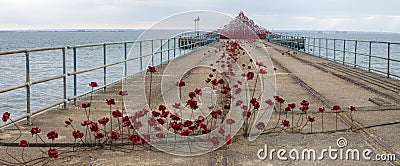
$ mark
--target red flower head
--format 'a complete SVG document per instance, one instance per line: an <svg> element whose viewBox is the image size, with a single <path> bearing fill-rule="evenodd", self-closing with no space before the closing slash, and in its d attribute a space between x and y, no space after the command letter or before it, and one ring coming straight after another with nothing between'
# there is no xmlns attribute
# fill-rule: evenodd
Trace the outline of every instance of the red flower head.
<svg viewBox="0 0 400 166"><path fill-rule="evenodd" d="M88 108L92 105L90 103L82 103L81 108Z"/></svg>
<svg viewBox="0 0 400 166"><path fill-rule="evenodd" d="M192 125L192 121L188 120L186 120L183 124L184 127L188 127Z"/></svg>
<svg viewBox="0 0 400 166"><path fill-rule="evenodd" d="M122 90L118 92L118 95L123 96L129 95L127 94L129 93L125 90L126 91L123 91Z"/></svg>
<svg viewBox="0 0 400 166"><path fill-rule="evenodd" d="M223 80L222 78L218 80L218 83L222 85L225 84L224 78Z"/></svg>
<svg viewBox="0 0 400 166"><path fill-rule="evenodd" d="M325 108L323 107L322 107L318 109L318 112L322 113L325 112Z"/></svg>
<svg viewBox="0 0 400 166"><path fill-rule="evenodd" d="M302 106L309 106L309 102L305 100L301 100L303 101L300 103Z"/></svg>
<svg viewBox="0 0 400 166"><path fill-rule="evenodd" d="M254 73L252 72L248 72L247 75L247 80L252 80L254 77Z"/></svg>
<svg viewBox="0 0 400 166"><path fill-rule="evenodd" d="M108 136L108 138L115 139L116 140L120 138L120 133L119 132L111 131Z"/></svg>
<svg viewBox="0 0 400 166"><path fill-rule="evenodd" d="M194 92L189 92L188 96L192 99L195 97L196 97L196 93Z"/></svg>
<svg viewBox="0 0 400 166"><path fill-rule="evenodd" d="M228 146L229 145L232 143L232 138L230 134L229 134L225 136L225 141L228 141L226 142Z"/></svg>
<svg viewBox="0 0 400 166"><path fill-rule="evenodd" d="M57 138L58 138L58 133L54 131L50 131L47 135L48 139L52 139L53 140Z"/></svg>
<svg viewBox="0 0 400 166"><path fill-rule="evenodd" d="M350 111L356 111L356 107L352 106L349 107Z"/></svg>
<svg viewBox="0 0 400 166"><path fill-rule="evenodd" d="M96 123L91 123L90 125L90 129L92 132L96 132L99 131L98 124Z"/></svg>
<svg viewBox="0 0 400 166"><path fill-rule="evenodd" d="M171 106L177 109L180 109L181 107L182 106L178 103L175 103Z"/></svg>
<svg viewBox="0 0 400 166"><path fill-rule="evenodd" d="M243 110L242 116L248 118L252 117L251 116L251 111L247 110L245 110L244 112Z"/></svg>
<svg viewBox="0 0 400 166"><path fill-rule="evenodd" d="M139 136L135 134L131 134L133 135L129 136L129 140L135 145L137 145L141 140L140 136Z"/></svg>
<svg viewBox="0 0 400 166"><path fill-rule="evenodd" d="M287 120L282 120L282 125L285 127L290 127L290 122Z"/></svg>
<svg viewBox="0 0 400 166"><path fill-rule="evenodd" d="M148 66L148 71L152 73L158 72L157 71L155 66L154 66Z"/></svg>
<svg viewBox="0 0 400 166"><path fill-rule="evenodd" d="M180 87L185 86L185 82L184 81L180 81L176 83L176 86Z"/></svg>
<svg viewBox="0 0 400 166"><path fill-rule="evenodd" d="M103 118L98 120L99 124L102 124L103 126L107 126L105 125L109 122L109 118L107 117L103 117Z"/></svg>
<svg viewBox="0 0 400 166"><path fill-rule="evenodd" d="M315 121L315 117L308 116L308 121L312 123L313 122Z"/></svg>
<svg viewBox="0 0 400 166"><path fill-rule="evenodd" d="M82 122L81 125L83 126L87 126L91 124L92 122L93 124L93 122L89 120L86 120Z"/></svg>
<svg viewBox="0 0 400 166"><path fill-rule="evenodd" d="M104 138L104 135L99 131L97 131L95 135L95 139L99 139Z"/></svg>
<svg viewBox="0 0 400 166"><path fill-rule="evenodd" d="M116 104L114 99L110 98L112 99L106 99L107 106L108 105L115 105Z"/></svg>
<svg viewBox="0 0 400 166"><path fill-rule="evenodd" d="M8 120L10 117L10 113L9 112L5 112L2 117L2 121L4 122L8 121Z"/></svg>
<svg viewBox="0 0 400 166"><path fill-rule="evenodd" d="M169 114L169 111L162 111L163 112L159 115L162 116L160 117L167 118Z"/></svg>
<svg viewBox="0 0 400 166"><path fill-rule="evenodd" d="M259 130L264 130L265 128L265 124L263 122L259 122L255 127Z"/></svg>
<svg viewBox="0 0 400 166"><path fill-rule="evenodd" d="M84 136L83 132L82 132L78 130L77 131L73 131L72 134L75 139L78 139L83 137Z"/></svg>
<svg viewBox="0 0 400 166"><path fill-rule="evenodd" d="M306 105L302 106L301 105L300 110L305 113L308 111L309 107Z"/></svg>
<svg viewBox="0 0 400 166"><path fill-rule="evenodd" d="M41 132L41 129L40 129L36 127L37 128L32 128L30 131L33 137L34 134L37 134Z"/></svg>
<svg viewBox="0 0 400 166"><path fill-rule="evenodd" d="M21 140L19 144L20 147L29 147L29 144L27 140Z"/></svg>
<svg viewBox="0 0 400 166"><path fill-rule="evenodd" d="M277 101L282 104L283 103L286 101L282 98L278 97Z"/></svg>
<svg viewBox="0 0 400 166"><path fill-rule="evenodd" d="M166 119L160 118L159 119L158 117L157 122L162 125L166 123Z"/></svg>
<svg viewBox="0 0 400 166"><path fill-rule="evenodd" d="M294 103L290 104L288 104L288 108L289 107L292 109L296 108L296 104Z"/></svg>
<svg viewBox="0 0 400 166"><path fill-rule="evenodd" d="M236 122L234 121L236 120L231 119L227 119L226 122L226 123L230 125Z"/></svg>
<svg viewBox="0 0 400 166"><path fill-rule="evenodd" d="M337 111L341 109L342 108L338 105L334 105L336 106L333 106L332 110Z"/></svg>
<svg viewBox="0 0 400 166"><path fill-rule="evenodd" d="M187 102L187 106L188 104L191 108L192 109L197 109L198 108L198 104L197 101L190 99L192 100L188 100Z"/></svg>
<svg viewBox="0 0 400 166"><path fill-rule="evenodd" d="M195 88L194 92L198 95L200 95L201 97L202 93L202 89L196 88Z"/></svg>
<svg viewBox="0 0 400 166"><path fill-rule="evenodd" d="M115 118L119 118L124 116L123 115L119 110L115 110L112 112L112 116Z"/></svg>
<svg viewBox="0 0 400 166"><path fill-rule="evenodd" d="M213 136L210 140L210 141L213 145L214 146L218 146L219 144L219 142L217 136Z"/></svg>
<svg viewBox="0 0 400 166"><path fill-rule="evenodd" d="M157 108L161 111L165 111L166 110L166 106L164 105L159 105L159 108Z"/></svg>
<svg viewBox="0 0 400 166"><path fill-rule="evenodd" d="M176 113L172 114L171 113L170 118L175 121L181 120L180 119L180 118L178 114Z"/></svg>
<svg viewBox="0 0 400 166"><path fill-rule="evenodd" d="M152 111L153 118L154 117L159 117L160 115L160 113L156 111Z"/></svg>
<svg viewBox="0 0 400 166"><path fill-rule="evenodd" d="M48 152L48 156L51 158L58 158L58 150L55 148L49 148Z"/></svg>
<svg viewBox="0 0 400 166"><path fill-rule="evenodd" d="M183 129L181 135L184 136L189 136L190 134L190 130L188 129L184 130Z"/></svg>
<svg viewBox="0 0 400 166"><path fill-rule="evenodd" d="M274 102L270 99L269 99L264 102L271 106L274 105Z"/></svg>
<svg viewBox="0 0 400 166"><path fill-rule="evenodd" d="M98 86L97 82L92 82L88 85L91 87L98 87Z"/></svg>
<svg viewBox="0 0 400 166"><path fill-rule="evenodd" d="M264 69L260 69L259 72L261 74L267 74L267 71Z"/></svg>
<svg viewBox="0 0 400 166"><path fill-rule="evenodd" d="M195 120L196 124L200 124L200 123L204 122L205 118L204 117L200 115L201 116L197 116L199 117Z"/></svg>

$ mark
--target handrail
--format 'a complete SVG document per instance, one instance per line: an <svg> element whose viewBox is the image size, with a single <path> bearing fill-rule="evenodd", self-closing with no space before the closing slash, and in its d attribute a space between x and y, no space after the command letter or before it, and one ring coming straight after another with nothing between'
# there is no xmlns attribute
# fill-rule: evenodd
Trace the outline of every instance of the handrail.
<svg viewBox="0 0 400 166"><path fill-rule="evenodd" d="M312 37L297 36L285 35L281 35L277 38L270 39L271 41L284 46L297 49L306 53L323 58L335 61L340 63L367 70L369 72L373 72L384 75L389 78L393 78L400 79L400 69L399 65L392 65L393 63L400 64L400 59L395 59L393 54L397 53L397 57L400 57L400 52L394 52L391 48L392 45L400 46L400 42L375 41L347 39L328 38ZM373 46L379 47L383 50L387 51L381 54L373 53ZM376 64L378 59L385 62L384 71L380 68L376 68L377 64ZM367 60L367 63L363 62ZM376 59L375 61L372 59ZM393 67L397 66L397 68Z"/></svg>
<svg viewBox="0 0 400 166"><path fill-rule="evenodd" d="M26 79L24 84L12 86L4 89L0 89L0 94L8 92L22 88L26 88L26 114L20 116L17 120L22 120L26 117L27 124L31 124L31 116L40 112L45 111L54 107L62 104L63 109L67 109L67 103L72 100L74 105L76 105L76 99L88 94L89 92L78 93L78 77L80 74L92 72L98 70L103 69L103 84L96 88L95 91L102 89L107 90L107 87L121 81L125 78L129 77L127 73L128 63L129 61L140 60L140 71L143 71L143 58L147 57L151 57L152 61L152 65L154 65L154 58L161 58L160 64L163 63L163 55L167 55L168 61L178 56L188 53L187 49L195 49L218 40L219 38L215 36L211 36L205 37L203 33L201 38L196 35L191 36L191 38L197 38L195 42L179 43L179 39L183 38L187 39L190 33L195 33L193 32L186 32L170 38L160 39L150 39L138 41L133 41L115 42L80 45L61 47L56 47L40 48L1 52L0 55L25 54L26 69L25 72ZM35 52L51 51L53 50L61 50L63 72L59 75L32 81L30 78L30 62L32 61L30 58L30 53ZM31 110L31 86L50 81L57 80L62 78L63 82L63 100L52 103L44 107L37 110ZM95 47L102 48L104 64L88 69L78 70L77 62L79 58L77 50L87 48L93 48ZM122 50L119 48L123 53L123 60L111 63L107 63L108 55L110 52L106 48L111 45L123 45ZM124 66L124 74L123 78L107 83L107 75L109 72L107 69L112 66L122 65ZM140 53L138 57L128 57L129 52L127 44L139 44L139 50L133 50L131 51ZM73 78L73 95L68 97L67 93L68 87L67 82L67 78ZM151 51L142 48L144 43L151 42L152 46ZM70 64L66 62L67 49L74 61ZM156 40L160 42L159 48L154 49L155 45L154 44ZM9 123L0 124L0 128L9 125ZM71 68L73 71L67 73L67 68ZM93 80L83 80L87 83ZM173 52L173 56L170 56L170 52ZM41 56L38 54L34 56Z"/></svg>

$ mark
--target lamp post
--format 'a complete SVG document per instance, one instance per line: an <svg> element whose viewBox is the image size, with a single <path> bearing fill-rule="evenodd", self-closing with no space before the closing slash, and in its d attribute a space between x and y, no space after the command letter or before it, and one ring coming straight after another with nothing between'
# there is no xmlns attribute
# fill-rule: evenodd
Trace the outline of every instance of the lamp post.
<svg viewBox="0 0 400 166"><path fill-rule="evenodd" d="M199 34L198 29L199 31L199 22L200 20L199 15L195 20L194 18L195 26L195 35L198 36Z"/></svg>

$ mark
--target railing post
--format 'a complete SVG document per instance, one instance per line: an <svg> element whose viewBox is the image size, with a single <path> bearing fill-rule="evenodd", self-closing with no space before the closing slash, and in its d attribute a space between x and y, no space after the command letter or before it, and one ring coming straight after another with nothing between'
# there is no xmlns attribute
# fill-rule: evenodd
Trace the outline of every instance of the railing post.
<svg viewBox="0 0 400 166"><path fill-rule="evenodd" d="M127 42L124 42L124 79L128 78L127 77Z"/></svg>
<svg viewBox="0 0 400 166"><path fill-rule="evenodd" d="M74 72L73 70L74 74L74 93L73 91L74 95L74 104L76 107L76 100L75 96L77 95L77 73L76 75L77 69L77 56L76 49L74 46L73 51L73 56Z"/></svg>
<svg viewBox="0 0 400 166"><path fill-rule="evenodd" d="M310 51L310 38L308 37L306 38L308 43L307 46L307 52L309 55Z"/></svg>
<svg viewBox="0 0 400 166"><path fill-rule="evenodd" d="M371 63L372 49L372 42L369 42L369 55L368 59L369 57L368 64L368 71L371 72Z"/></svg>
<svg viewBox="0 0 400 166"><path fill-rule="evenodd" d="M354 68L358 67L357 66L357 39L355 42L355 46L354 59Z"/></svg>
<svg viewBox="0 0 400 166"><path fill-rule="evenodd" d="M174 52L173 56L175 59L176 55L176 38L174 38L174 49L173 53Z"/></svg>
<svg viewBox="0 0 400 166"><path fill-rule="evenodd" d="M163 46L162 39L160 39L160 64L164 63L163 62Z"/></svg>
<svg viewBox="0 0 400 166"><path fill-rule="evenodd" d="M142 48L142 41L140 41L139 44L139 52L140 66L140 71L144 70L143 69L143 63Z"/></svg>
<svg viewBox="0 0 400 166"><path fill-rule="evenodd" d="M388 47L387 58L387 77L390 78L390 43L388 43Z"/></svg>
<svg viewBox="0 0 400 166"><path fill-rule="evenodd" d="M321 38L318 38L319 44L318 49L319 47L318 55L319 53L319 57L321 57Z"/></svg>
<svg viewBox="0 0 400 166"><path fill-rule="evenodd" d="M333 39L333 43L334 41L333 46L333 54L334 62L336 62L336 39Z"/></svg>
<svg viewBox="0 0 400 166"><path fill-rule="evenodd" d="M26 62L26 106L27 120L26 124L29 125L31 125L32 124L31 119L31 115L30 96L30 64L29 50L25 52Z"/></svg>
<svg viewBox="0 0 400 166"><path fill-rule="evenodd" d="M343 52L342 63L345 64L345 60L346 46L346 40L343 40Z"/></svg>
<svg viewBox="0 0 400 166"><path fill-rule="evenodd" d="M151 62L152 66L154 66L154 40L151 40L151 53L152 51Z"/></svg>
<svg viewBox="0 0 400 166"><path fill-rule="evenodd" d="M313 54L315 57L315 42L316 38L313 38Z"/></svg>
<svg viewBox="0 0 400 166"><path fill-rule="evenodd" d="M168 51L168 55L167 53L168 59L168 63L170 59L170 39L168 39L168 45L167 43Z"/></svg>
<svg viewBox="0 0 400 166"><path fill-rule="evenodd" d="M326 58L329 59L328 54L328 39L326 37L326 48L325 46L326 54Z"/></svg>
<svg viewBox="0 0 400 166"><path fill-rule="evenodd" d="M67 79L66 62L66 48L63 48L62 51L63 67L63 99L64 97L63 109L66 110L67 108Z"/></svg>
<svg viewBox="0 0 400 166"><path fill-rule="evenodd" d="M107 64L106 51L106 44L103 44L103 61L104 59L103 63L104 61L103 65L104 63L103 72L103 77L104 87L104 91L106 91L107 80L106 82L107 74L106 76L107 72L106 65Z"/></svg>

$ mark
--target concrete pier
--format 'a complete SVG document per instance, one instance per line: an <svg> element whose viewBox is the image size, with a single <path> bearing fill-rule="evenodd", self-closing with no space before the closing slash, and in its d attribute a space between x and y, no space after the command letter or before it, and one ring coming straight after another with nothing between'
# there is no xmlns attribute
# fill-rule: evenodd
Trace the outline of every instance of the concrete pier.
<svg viewBox="0 0 400 166"><path fill-rule="evenodd" d="M342 159L332 160L328 158L321 160L281 160L275 155L271 161L269 157L264 160L259 160L256 153L267 145L269 149L284 149L288 151L295 148L299 150L310 148L319 150L331 147L337 148L337 139L342 137L346 139L348 143L346 149L372 149L374 155L384 153L400 154L400 141L398 137L400 130L400 80L391 79L386 77L310 55L291 49L264 41L257 41L251 47L250 54L259 54L258 49L265 47L276 69L277 95L282 97L289 103L298 103L304 100L310 101L310 114L316 118L313 130L314 134L308 134L311 126L306 126L303 130L307 132L292 133L286 132L265 133L251 143L239 133L234 138L232 145L223 147L211 153L192 157L184 157L174 156L154 149L147 146L138 146L131 150L131 145L121 145L116 148L97 148L93 151L82 147L79 151L62 154L59 159L50 159L40 151L47 151L49 145L42 145L45 147L33 147L25 148L24 161L39 158L30 164L69 165L190 165L232 165L339 165L386 165L399 164L400 158L393 162L385 161L369 161L362 159L358 161ZM20 125L22 132L22 139L26 139L34 145L35 139L29 132L32 126L42 128L42 138L48 141L45 135L48 131L57 131L60 137L53 142L58 145L60 152L71 151L72 129L63 123L70 118L74 120L75 127L82 131L86 129L77 124L85 120L84 109L69 104L68 110L56 109L43 113L32 118L33 126ZM106 92L98 91L92 97L92 119L96 120L109 115L109 108L105 99L115 98L117 102L113 109L122 109L122 97L115 94L123 88L118 83L109 87ZM145 90L143 72L127 79L131 83L124 88L137 102L129 103L138 109L144 106L144 96L136 95ZM6 148L10 154L17 156L21 154L22 148L13 146L7 147L7 143L11 142L18 137L18 132L13 125L2 130L0 134L0 150L5 152ZM194 61L207 63L214 60L207 56L210 48L205 47L176 59L182 64L189 64ZM330 109L334 105L339 105L344 109L339 114L338 132L325 132L335 130L335 115ZM320 115L317 111L319 107L325 107L327 111L324 118L324 132L321 127ZM274 126L278 121L279 112L274 112L267 126ZM0 158L7 161L16 162L5 153L0 153ZM348 110L348 106L354 106L358 109L350 115ZM78 102L80 104L89 100L90 95L81 98ZM155 73L155 81L160 81L161 75ZM212 46L219 49L218 42ZM179 66L173 66L178 70L184 68ZM157 70L162 71L164 66L160 66ZM349 121L351 116L355 122ZM194 74L209 74L205 73L192 73ZM350 125L354 129L349 131Z"/></svg>

